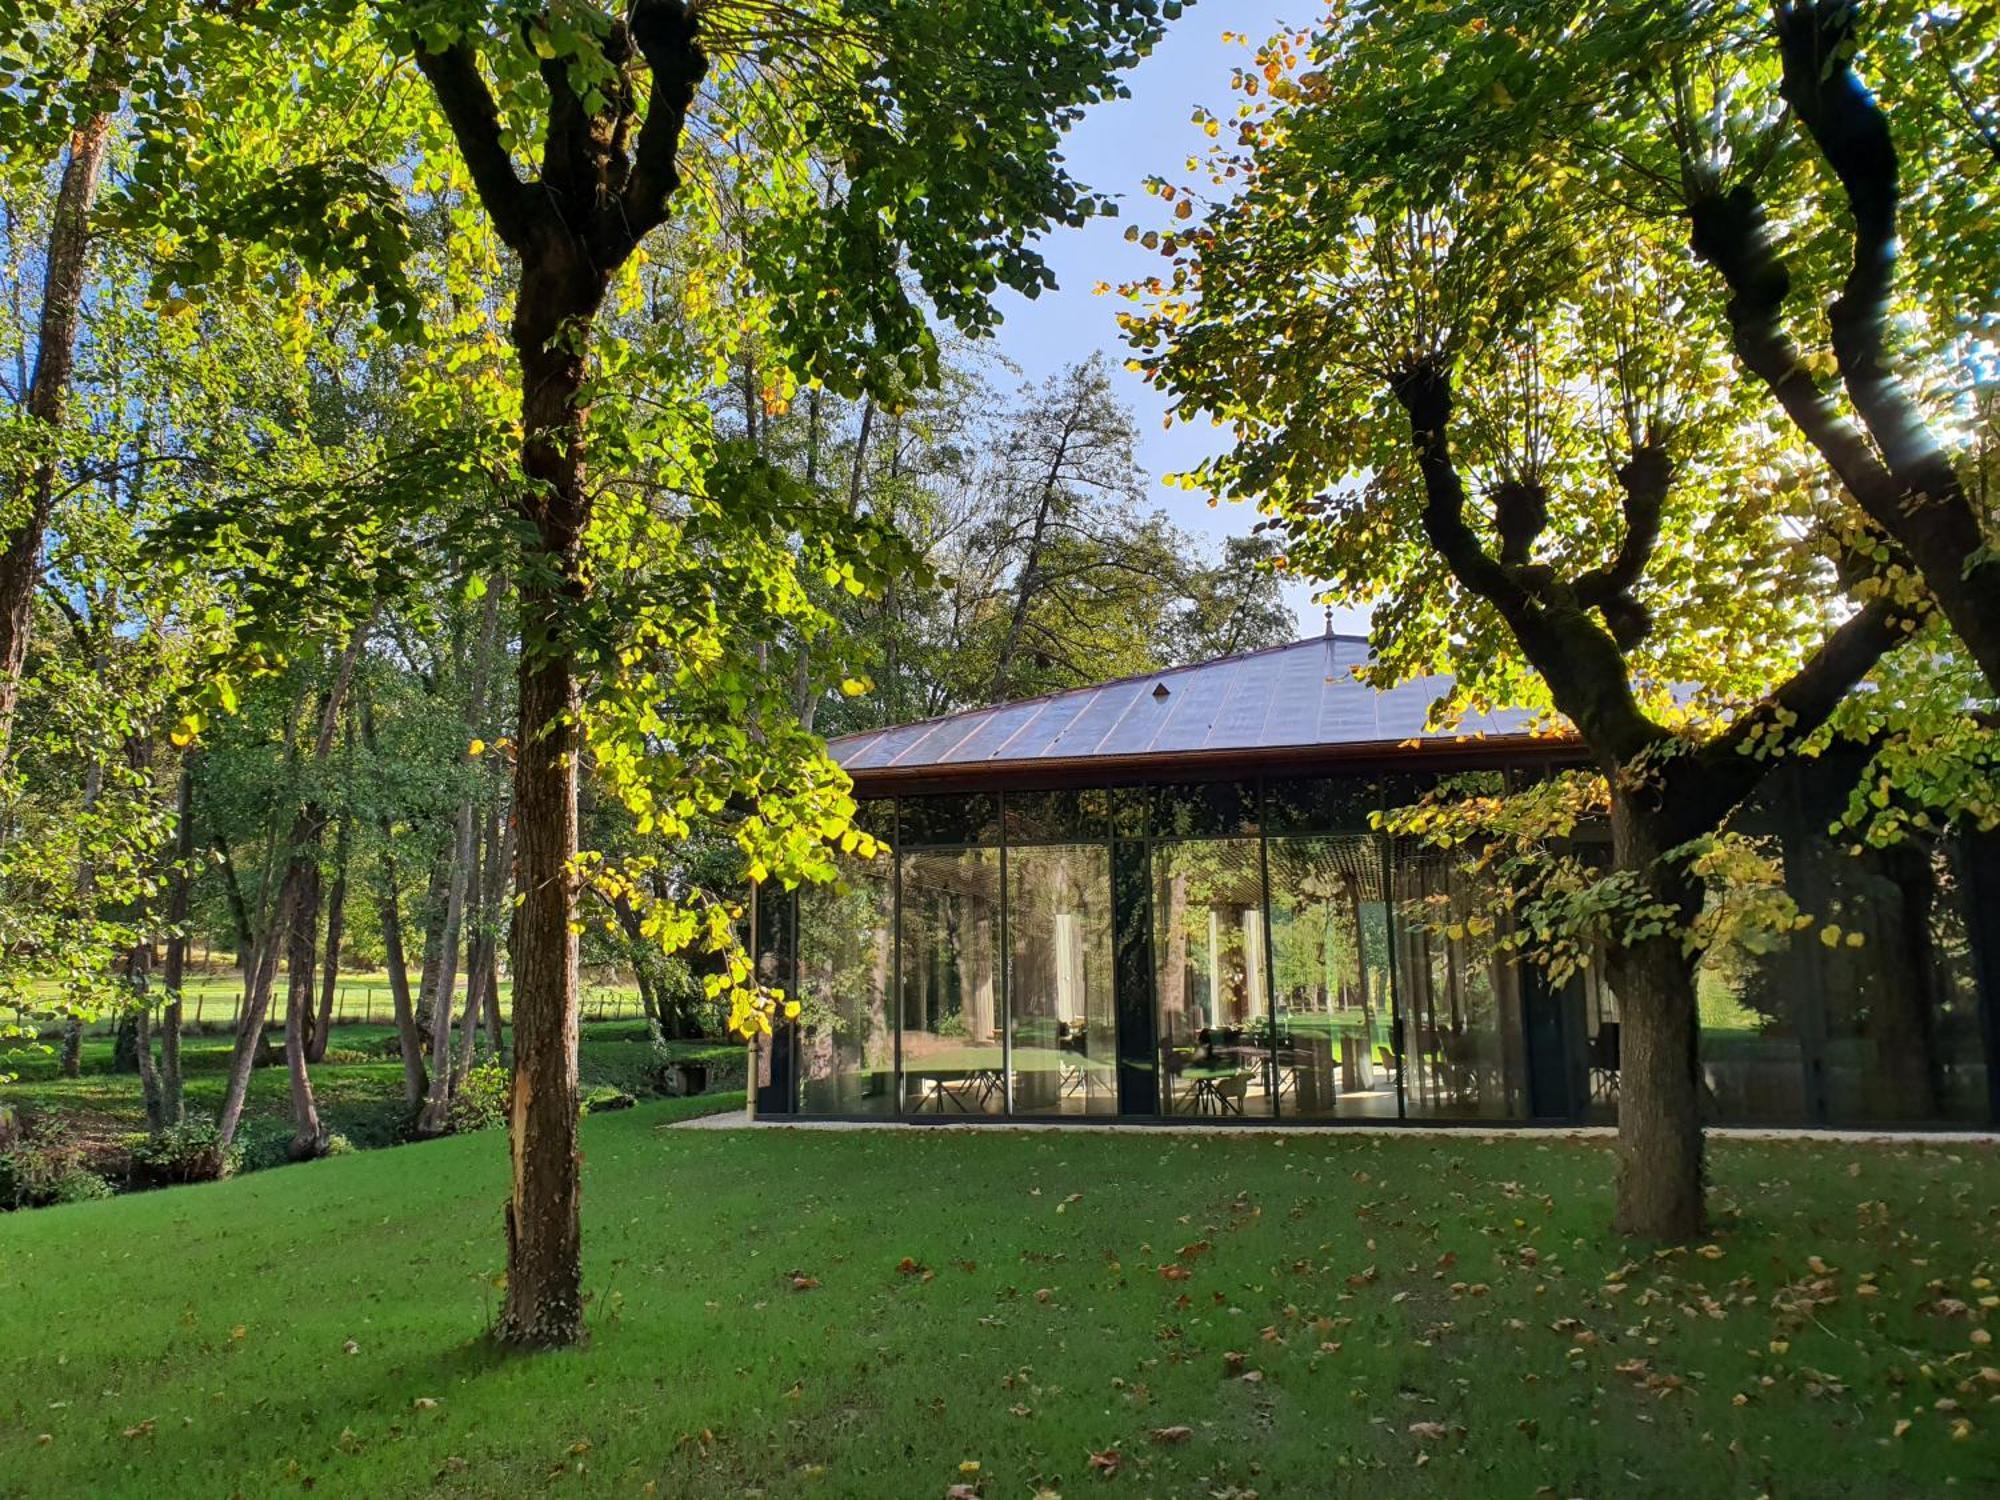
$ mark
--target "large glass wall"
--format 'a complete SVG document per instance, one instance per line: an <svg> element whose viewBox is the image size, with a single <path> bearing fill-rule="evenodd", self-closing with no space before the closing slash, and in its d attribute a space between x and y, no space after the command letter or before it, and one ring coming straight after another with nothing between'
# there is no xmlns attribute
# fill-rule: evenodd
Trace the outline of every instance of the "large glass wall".
<svg viewBox="0 0 2000 1500"><path fill-rule="evenodd" d="M1154 948L1162 1113L1178 1115L1269 1115L1275 1106L1273 1038L1260 840L1252 838L1159 842L1153 854Z"/></svg>
<svg viewBox="0 0 2000 1500"><path fill-rule="evenodd" d="M1006 979L1013 1112L1020 1114L1105 1114L1117 1111L1117 1039L1112 977L1109 846L1094 844L1014 847L1008 851L1008 969Z"/></svg>
<svg viewBox="0 0 2000 1500"><path fill-rule="evenodd" d="M802 1113L850 1116L1110 1116L1123 1108L1180 1117L1451 1120L1616 1118L1623 1037L1619 1002L1598 963L1553 991L1504 951L1512 914L1451 855L1370 830L1369 809L1407 798L1409 785L1334 777L965 797L913 797L871 806L874 827L895 832L898 854L847 865L841 885L804 892L771 946L796 945L796 988L806 1012L771 1087ZM1992 1112L1979 981L1983 927L1967 893L1975 874L1958 839L1854 855L1799 810L1819 805L1818 792L1793 789L1760 800L1737 829L1762 842L1813 927L1768 935L1728 925L1698 969L1702 1103L1710 1120L1751 1124L1988 1123Z"/></svg>
<svg viewBox="0 0 2000 1500"><path fill-rule="evenodd" d="M798 910L798 996L802 1006L798 1061L800 1110L810 1114L870 1115L894 1113L895 1029L892 988L894 969L894 860L886 850L877 860L846 860L839 885L811 887L801 892Z"/></svg>
<svg viewBox="0 0 2000 1500"><path fill-rule="evenodd" d="M1399 1111L1388 915L1380 839L1365 835L1270 839L1267 852L1280 1111L1286 1115L1396 1118Z"/></svg>
<svg viewBox="0 0 2000 1500"><path fill-rule="evenodd" d="M901 858L901 1017L902 1109L906 1112L981 1114L1006 1112L1006 1084L1001 985L1001 856L997 847L951 850L908 850Z"/></svg>
<svg viewBox="0 0 2000 1500"><path fill-rule="evenodd" d="M1398 849L1391 876L1404 1109L1407 1116L1452 1119L1526 1117L1528 1103L1525 1040L1521 1002L1521 975L1498 944L1508 915L1449 858L1421 849Z"/></svg>

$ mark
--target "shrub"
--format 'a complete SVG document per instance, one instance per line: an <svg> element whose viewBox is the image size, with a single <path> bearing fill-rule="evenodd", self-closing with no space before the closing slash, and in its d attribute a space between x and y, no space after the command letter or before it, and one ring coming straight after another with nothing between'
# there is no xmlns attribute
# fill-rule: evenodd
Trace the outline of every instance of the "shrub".
<svg viewBox="0 0 2000 1500"><path fill-rule="evenodd" d="M586 1091L582 1100L582 1113L592 1114L633 1108L637 1102L633 1095L611 1085L598 1085Z"/></svg>
<svg viewBox="0 0 2000 1500"><path fill-rule="evenodd" d="M511 1087L510 1070L496 1058L477 1063L461 1080L448 1107L448 1126L451 1132L460 1133L499 1127L506 1123Z"/></svg>
<svg viewBox="0 0 2000 1500"><path fill-rule="evenodd" d="M247 1126L239 1131L237 1151L238 1155L237 1170L247 1173L288 1165L292 1162L291 1149L294 1134L289 1125L278 1127L253 1129Z"/></svg>
<svg viewBox="0 0 2000 1500"><path fill-rule="evenodd" d="M218 1180L231 1175L242 1166L243 1154L240 1145L222 1149L219 1132L213 1121L190 1120L151 1135L135 1137L129 1142L131 1180L135 1186L150 1187Z"/></svg>
<svg viewBox="0 0 2000 1500"><path fill-rule="evenodd" d="M0 1156L0 1208L26 1208L109 1197L112 1191L107 1181L84 1166L81 1144L63 1139L55 1125L43 1125L24 1134Z"/></svg>
<svg viewBox="0 0 2000 1500"><path fill-rule="evenodd" d="M48 1200L51 1205L100 1200L114 1196L114 1188L105 1178L91 1171L79 1169L65 1174L54 1183L52 1195Z"/></svg>

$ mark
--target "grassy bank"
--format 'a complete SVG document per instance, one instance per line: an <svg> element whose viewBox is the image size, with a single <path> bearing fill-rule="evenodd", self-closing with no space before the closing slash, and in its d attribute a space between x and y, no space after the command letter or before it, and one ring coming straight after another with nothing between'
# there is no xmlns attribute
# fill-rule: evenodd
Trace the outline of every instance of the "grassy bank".
<svg viewBox="0 0 2000 1500"><path fill-rule="evenodd" d="M0 1085L0 1104L13 1105L32 1121L53 1123L66 1138L85 1142L93 1168L114 1175L122 1171L123 1142L147 1126L137 1073L114 1073L112 1038L95 1035L85 1038L78 1079L60 1077L56 1058L48 1052L0 1053L0 1072L15 1073L14 1081ZM409 1121L403 1098L403 1074L391 1027L351 1025L333 1029L326 1061L311 1070L323 1124L360 1149L398 1144ZM586 1089L616 1089L642 1098L655 1091L658 1071L643 1021L587 1022L581 1029L579 1068ZM292 1130L288 1078L282 1065L262 1067L253 1074L242 1133L251 1167L282 1161ZM185 1089L189 1114L212 1117L221 1106L233 1038L222 1033L187 1036L183 1046ZM744 1049L734 1043L668 1043L672 1058L706 1063L717 1088L741 1088Z"/></svg>
<svg viewBox="0 0 2000 1500"><path fill-rule="evenodd" d="M1721 1143L1712 1155L1720 1227L1710 1245L1659 1256L1608 1235L1608 1152L1597 1142L1364 1135L662 1130L684 1104L659 1104L585 1121L589 1350L534 1358L500 1358L481 1339L498 1297L506 1142L497 1132L257 1174L234 1182L0 1217L0 1495L280 1495L940 1496L961 1484L992 1500L1048 1493L1171 1496L1886 1496L1990 1493L2000 1479L2000 1364L1985 1338L2000 1272L2000 1163L1991 1147Z"/></svg>

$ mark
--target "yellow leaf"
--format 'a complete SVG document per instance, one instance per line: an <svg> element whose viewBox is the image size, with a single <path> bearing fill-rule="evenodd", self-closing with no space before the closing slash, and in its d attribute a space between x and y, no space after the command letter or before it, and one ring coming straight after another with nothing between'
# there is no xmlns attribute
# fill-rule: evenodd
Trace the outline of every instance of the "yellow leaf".
<svg viewBox="0 0 2000 1500"><path fill-rule="evenodd" d="M480 738L473 738L470 742L468 748L469 755L476 758L482 755L486 748L486 742Z"/></svg>

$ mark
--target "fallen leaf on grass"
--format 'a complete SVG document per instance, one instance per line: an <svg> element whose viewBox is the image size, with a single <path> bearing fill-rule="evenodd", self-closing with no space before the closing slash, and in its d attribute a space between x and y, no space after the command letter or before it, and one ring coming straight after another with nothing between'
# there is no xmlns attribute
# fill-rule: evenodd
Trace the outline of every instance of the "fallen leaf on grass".
<svg viewBox="0 0 2000 1500"><path fill-rule="evenodd" d="M979 1492L976 1486L960 1483L951 1485L945 1493L945 1500L980 1500Z"/></svg>
<svg viewBox="0 0 2000 1500"><path fill-rule="evenodd" d="M149 1418L123 1430L123 1436L128 1439L151 1437L155 1429L155 1420Z"/></svg>
<svg viewBox="0 0 2000 1500"><path fill-rule="evenodd" d="M817 1289L821 1285L820 1281L816 1278L796 1273L791 1279L792 1289L797 1292L805 1292Z"/></svg>
<svg viewBox="0 0 2000 1500"><path fill-rule="evenodd" d="M413 1400L413 1408L420 1411L428 1411L436 1408L439 1403L436 1398L426 1397L418 1397Z"/></svg>
<svg viewBox="0 0 2000 1500"><path fill-rule="evenodd" d="M1441 1440L1449 1435L1449 1429L1445 1424L1425 1421L1410 1424L1407 1430L1410 1435L1422 1441Z"/></svg>
<svg viewBox="0 0 2000 1500"><path fill-rule="evenodd" d="M1122 1454L1116 1449L1090 1453L1088 1466L1091 1471L1100 1473L1107 1478L1114 1476L1120 1468L1123 1461Z"/></svg>
<svg viewBox="0 0 2000 1500"><path fill-rule="evenodd" d="M1187 1442L1192 1436L1192 1428L1184 1425L1178 1425L1152 1429L1149 1435L1152 1442L1163 1445L1173 1445Z"/></svg>

